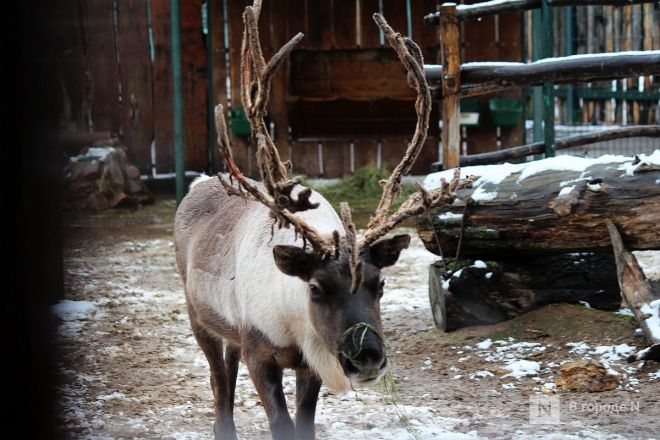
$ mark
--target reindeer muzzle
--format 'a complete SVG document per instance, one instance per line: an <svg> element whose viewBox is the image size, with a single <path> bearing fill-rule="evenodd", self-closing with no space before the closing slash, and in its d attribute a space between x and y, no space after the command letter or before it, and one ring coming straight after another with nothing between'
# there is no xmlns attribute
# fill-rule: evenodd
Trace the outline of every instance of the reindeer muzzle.
<svg viewBox="0 0 660 440"><path fill-rule="evenodd" d="M366 323L358 323L348 328L342 336L339 348L339 360L345 375L357 386L368 385L375 383L382 377L386 370L387 362L387 358L385 349L382 338L374 325Z"/></svg>

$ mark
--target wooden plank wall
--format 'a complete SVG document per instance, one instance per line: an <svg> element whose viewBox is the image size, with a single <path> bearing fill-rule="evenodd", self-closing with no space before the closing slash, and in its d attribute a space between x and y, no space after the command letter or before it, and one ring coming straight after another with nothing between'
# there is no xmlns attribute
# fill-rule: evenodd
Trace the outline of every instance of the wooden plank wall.
<svg viewBox="0 0 660 440"><path fill-rule="evenodd" d="M275 79L269 105L269 119L273 124L274 138L282 158L292 160L294 173L311 176L340 177L368 164L377 164L391 169L401 158L407 142L412 136L415 122L414 105L415 94L406 85L404 69L392 50L382 45L380 33L372 18L372 14L379 11L379 0L281 0L264 2L260 24L261 41L267 58L297 32L303 32L305 37ZM242 26L241 14L247 1L231 1L227 2L230 49L231 107L240 106L239 67ZM436 0L411 0L410 5L413 37L423 49L428 62L436 62L438 43L435 29L423 28L422 16L436 9ZM393 27L403 33L408 34L407 0L382 0L382 11ZM413 172L421 174L428 172L430 163L437 159L439 133L437 123L433 123L429 138ZM253 153L243 138L236 138L237 162L249 174L254 174ZM432 118L436 121L440 117L435 110Z"/></svg>
<svg viewBox="0 0 660 440"><path fill-rule="evenodd" d="M292 159L295 173L312 176L339 177L371 163L391 169L397 163L414 131L414 93L405 84L405 71L391 49L385 45L371 15L380 10L398 31L412 36L422 48L427 62L438 63L438 37L435 29L423 27L422 16L437 9L438 0L265 0L260 21L261 41L267 58L298 31L307 35L274 79L268 117L282 159ZM61 74L67 103L61 115L63 131L112 131L120 136L132 158L144 173L172 171L174 167L170 41L170 0L115 0L107 2L88 2L84 0L64 0L72 19L63 41ZM182 27L186 161L186 170L208 170L207 81L213 81L213 104L222 103L228 115L241 104L239 79L242 12L250 0L209 0L214 57L211 72L207 69L206 44L202 28L200 8L202 0L182 1ZM466 34L466 60L517 60L520 38L518 16L500 18L499 35L489 20ZM515 130L501 132L498 138L495 127L467 131L468 151L475 152L520 143ZM429 138L412 173L427 174L430 163L439 159L438 105L434 105ZM233 137L237 162L248 174L254 175L254 152L245 138Z"/></svg>
<svg viewBox="0 0 660 440"><path fill-rule="evenodd" d="M70 133L100 131L109 131L117 135L126 147L130 159L145 173L151 173L152 161L151 146L155 143L155 165L158 172L171 172L174 168L172 133L172 112L170 42L170 4L168 0L118 0L102 2L90 2L83 0L64 0L63 5L69 17L66 28L59 34L60 72L64 105L60 117L61 131ZM202 0L188 0L182 3L182 27L186 160L186 169L200 170L208 167L207 153L208 131L206 125L207 103L207 86L206 51L200 12ZM149 12L151 15L153 47L150 38Z"/></svg>

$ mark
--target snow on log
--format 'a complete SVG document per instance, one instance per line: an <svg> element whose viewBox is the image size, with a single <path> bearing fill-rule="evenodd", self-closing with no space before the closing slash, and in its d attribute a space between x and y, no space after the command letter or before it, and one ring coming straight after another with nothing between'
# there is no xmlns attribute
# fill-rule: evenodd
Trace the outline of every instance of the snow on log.
<svg viewBox="0 0 660 440"><path fill-rule="evenodd" d="M567 156L559 156L533 162L469 167L461 169L461 176L477 176L472 189L461 190L455 203L434 209L431 214L417 217L418 232L428 250L439 255L438 241L445 255L455 255L460 238L461 245L460 256L501 259L514 256L552 254L578 252L610 252L611 245L604 219L609 218L616 223L629 250L660 249L660 229L656 226L660 215L660 149L651 154L629 157L608 155L595 159ZM442 178L449 180L454 170L428 174L423 185L428 189L437 188Z"/></svg>

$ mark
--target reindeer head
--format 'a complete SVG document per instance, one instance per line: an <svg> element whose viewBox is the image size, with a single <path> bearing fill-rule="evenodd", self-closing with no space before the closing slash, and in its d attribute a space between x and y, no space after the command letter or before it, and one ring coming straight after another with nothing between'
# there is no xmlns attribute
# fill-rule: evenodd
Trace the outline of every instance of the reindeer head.
<svg viewBox="0 0 660 440"><path fill-rule="evenodd" d="M381 269L395 264L402 249L407 248L411 237L406 234L387 239L380 240L361 252L358 258L359 281L355 284L350 252L341 251L338 258L324 258L295 246L275 246L273 250L277 267L287 275L298 277L308 285L309 305L309 318L317 333L330 351L336 353L346 376L356 385L361 386L377 381L384 374L387 363L386 351L384 346L380 310L380 300L383 294L384 281L381 275Z"/></svg>
<svg viewBox="0 0 660 440"><path fill-rule="evenodd" d="M344 232L335 231L330 238L320 234L295 213L319 207L310 201L311 189L293 190L301 181L286 178L290 165L281 161L263 120L272 76L302 36L298 34L280 49L267 64L264 60L259 41L257 22L262 2L255 0L254 5L246 8L243 17L245 30L242 48L241 87L243 104L252 130L252 140L257 146L257 164L266 190L243 176L233 159L221 106L216 107L216 125L220 150L230 174L228 178L218 173L218 178L228 193L253 199L268 207L278 227L292 227L303 240L303 247L277 246L273 248L276 265L284 274L297 277L307 283L309 296L309 317L317 333L329 349L336 353L346 376L355 383L360 385L378 380L384 373L387 361L384 347L379 303L383 292L382 268L395 264L402 249L409 247L410 238L407 234L380 239L407 218L420 214L433 206L453 202L461 173L457 171L451 183L443 182L439 189L428 192L418 185L418 191L407 199L394 213L389 213L392 202L400 193L402 176L408 174L424 144L429 123L431 96L423 71L423 61L420 49L412 40L395 33L380 14L374 14L374 19L408 71L408 84L419 93L415 105L417 116L415 132L402 160L383 184L383 195L363 237L358 243L348 204L342 204L341 214Z"/></svg>

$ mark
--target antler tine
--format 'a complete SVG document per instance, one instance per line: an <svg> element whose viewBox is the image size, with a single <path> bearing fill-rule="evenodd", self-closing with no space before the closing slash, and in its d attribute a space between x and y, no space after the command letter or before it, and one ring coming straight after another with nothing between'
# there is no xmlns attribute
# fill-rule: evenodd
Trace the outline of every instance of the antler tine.
<svg viewBox="0 0 660 440"><path fill-rule="evenodd" d="M340 217L346 232L346 246L349 256L349 266L351 271L352 279L351 292L355 293L361 281L362 275L362 262L358 260L359 254L359 250L357 240L356 228L352 220L352 215L349 205L345 202L340 202Z"/></svg>
<svg viewBox="0 0 660 440"><path fill-rule="evenodd" d="M266 64L261 47L258 29L258 20L261 9L261 0L255 0L252 6L246 7L243 14L244 30L241 52L241 97L252 132L252 139L257 147L257 165L266 191L245 177L234 162L222 106L217 106L215 115L219 149L230 174L229 181L219 174L218 177L228 194L253 198L268 207L280 228L292 226L296 232L302 236L305 244L309 243L315 252L323 256L337 255L338 245L338 234L334 234L332 240L326 239L293 213L316 208L318 204L310 202L311 189L305 188L298 192L297 199L293 199L291 194L295 186L299 184L300 179L287 179L288 170L287 164L282 162L276 147L269 134L264 118L273 76L295 46L302 38L304 34L299 33L288 42ZM232 179L236 179L237 185L233 186Z"/></svg>
<svg viewBox="0 0 660 440"><path fill-rule="evenodd" d="M418 191L410 196L393 214L388 213L392 203L401 191L401 180L403 175L409 173L424 144L428 130L431 105L431 94L423 70L423 58L421 50L413 40L402 36L394 31L380 14L374 14L374 19L391 46L397 53L408 73L408 85L417 91L418 95L415 104L417 119L414 135L402 159L383 186L383 194L374 215L370 220L368 227L360 244L360 251L366 249L374 242L408 218L422 213L435 206L452 203L456 196L456 189L471 186L471 179L460 182L460 170L456 170L450 184L443 180L440 187L432 191L426 191L420 184L416 185Z"/></svg>
<svg viewBox="0 0 660 440"><path fill-rule="evenodd" d="M393 171L384 186L383 194L370 225L377 223L382 217L386 215L395 197L400 194L401 180L402 176L409 173L424 144L428 130L431 107L431 94L423 70L423 59L421 51L414 41L402 36L391 28L382 15L374 14L373 18L383 33L391 47L395 50L408 73L408 82L410 87L415 89L418 94L415 105L417 121L413 137L401 161Z"/></svg>
<svg viewBox="0 0 660 440"><path fill-rule="evenodd" d="M414 134L401 161L395 168L387 181L383 182L383 193L373 216L370 220L361 249L365 248L388 231L383 232L383 225L390 224L393 218L389 214L389 210L394 200L401 192L401 182L402 176L409 173L425 142L428 129L431 106L431 94L423 70L423 58L421 50L412 39L403 37L392 29L382 15L375 13L373 17L376 23L380 28L391 47L395 50L408 73L408 85L417 91L415 106L417 121ZM384 228L389 231L393 228Z"/></svg>

